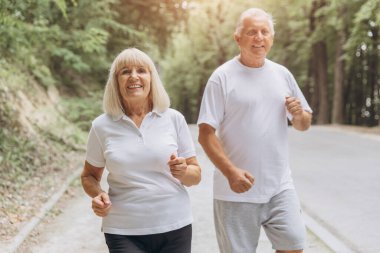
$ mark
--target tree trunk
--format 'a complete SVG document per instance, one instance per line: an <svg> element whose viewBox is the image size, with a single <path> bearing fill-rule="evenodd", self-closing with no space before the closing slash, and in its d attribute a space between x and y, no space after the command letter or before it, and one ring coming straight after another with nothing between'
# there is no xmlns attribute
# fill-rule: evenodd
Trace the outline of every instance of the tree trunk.
<svg viewBox="0 0 380 253"><path fill-rule="evenodd" d="M349 125L353 124L355 114L354 111L354 105L353 100L354 102L353 95L354 85L356 80L355 75L355 71L354 64L352 64L348 72L348 76L346 79L346 83L347 85L344 91L344 98L345 118L345 123L349 124Z"/></svg>
<svg viewBox="0 0 380 253"><path fill-rule="evenodd" d="M339 30L339 37L336 46L335 62L334 75L334 94L333 98L332 121L333 124L342 124L344 116L343 113L344 112L343 107L343 93L344 71L344 67L345 63L343 57L344 52L343 47L346 41L346 35L343 30Z"/></svg>
<svg viewBox="0 0 380 253"><path fill-rule="evenodd" d="M313 109L313 113L315 116L313 117L316 122L317 117L319 113L319 90L317 86L316 80L318 79L317 75L317 71L315 69L317 65L317 61L315 57L314 58L314 54L312 51L312 57L309 62L310 66L310 79L309 77L312 86L312 90L311 105Z"/></svg>
<svg viewBox="0 0 380 253"><path fill-rule="evenodd" d="M356 68L355 72L357 73L356 80L357 81L354 85L354 105L355 103L354 109L355 115L353 123L355 125L363 125L363 109L365 109L365 85L363 81L365 75L365 71L363 67L361 67L366 65L366 62L361 58L357 58L356 62L357 62L355 66ZM363 51L359 51L362 53L363 55Z"/></svg>
<svg viewBox="0 0 380 253"><path fill-rule="evenodd" d="M374 126L378 124L378 119L376 119L376 114L377 114L376 110L375 95L376 90L378 85L377 84L378 61L378 55L377 51L378 51L377 47L378 45L377 41L378 37L378 30L377 28L373 28L372 30L371 28L372 36L372 47L368 56L368 81L369 89L370 95L369 93L370 104L368 109L369 113L369 117L367 123L368 126Z"/></svg>
<svg viewBox="0 0 380 253"><path fill-rule="evenodd" d="M309 59L307 74L307 79L304 84L304 89L303 93L307 101L309 101L311 106L312 106L312 102L311 104L312 98L312 77L311 79L312 71L312 59ZM314 110L313 108L315 107L312 107L313 111Z"/></svg>
<svg viewBox="0 0 380 253"><path fill-rule="evenodd" d="M317 65L315 66L316 76L317 79L315 81L319 96L318 97L318 109L317 124L329 124L328 100L328 96L327 63L327 51L326 42L320 41L313 45L314 54L313 54L316 58Z"/></svg>
<svg viewBox="0 0 380 253"><path fill-rule="evenodd" d="M327 81L328 77L327 68L327 48L326 44L322 39L313 43L312 48L312 61L309 62L313 64L312 69L313 86L314 86L312 103L315 107L316 111L316 124L325 124L329 123L328 102L328 85ZM316 26L321 24L321 17L316 16L317 11L321 8L326 4L325 0L313 0L310 16L310 28L311 34L316 31Z"/></svg>

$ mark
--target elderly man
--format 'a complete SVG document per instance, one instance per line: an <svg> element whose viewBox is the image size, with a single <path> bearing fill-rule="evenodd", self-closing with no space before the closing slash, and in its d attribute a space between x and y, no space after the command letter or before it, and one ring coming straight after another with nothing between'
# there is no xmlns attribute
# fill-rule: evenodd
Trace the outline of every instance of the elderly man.
<svg viewBox="0 0 380 253"><path fill-rule="evenodd" d="M305 228L301 213L299 201L292 181L288 158L288 118L295 129L303 131L310 127L312 112L293 76L288 69L265 58L273 45L274 27L271 15L260 9L252 8L242 13L236 27L234 38L240 49L240 54L217 68L211 76L206 86L202 102L198 121L199 129L199 142L216 167L214 178L214 214L216 231L220 252L225 253L246 253L256 252L261 226L264 229L276 252L300 253L305 246Z"/></svg>

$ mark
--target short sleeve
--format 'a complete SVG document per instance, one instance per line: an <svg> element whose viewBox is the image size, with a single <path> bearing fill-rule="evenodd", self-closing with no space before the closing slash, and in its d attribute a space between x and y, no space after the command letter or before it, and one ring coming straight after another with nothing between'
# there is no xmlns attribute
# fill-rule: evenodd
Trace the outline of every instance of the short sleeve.
<svg viewBox="0 0 380 253"><path fill-rule="evenodd" d="M289 76L289 82L290 88L292 92L292 96L300 100L302 108L306 111L310 112L311 113L313 112L305 98L294 77L290 72L288 72ZM287 116L290 121L292 120L292 116L287 110Z"/></svg>
<svg viewBox="0 0 380 253"><path fill-rule="evenodd" d="M185 119L182 114L178 114L177 121L178 150L177 152L179 157L189 158L194 156L196 155L194 145L190 131Z"/></svg>
<svg viewBox="0 0 380 253"><path fill-rule="evenodd" d="M214 82L209 80L205 88L202 100L198 119L197 124L199 125L205 123L211 125L213 128L218 129L222 121L224 116L225 98L222 87L221 83Z"/></svg>
<svg viewBox="0 0 380 253"><path fill-rule="evenodd" d="M94 126L92 126L89 133L87 144L86 157L86 161L92 165L96 167L100 167L101 168L105 167L105 161L104 154L101 143L96 133Z"/></svg>

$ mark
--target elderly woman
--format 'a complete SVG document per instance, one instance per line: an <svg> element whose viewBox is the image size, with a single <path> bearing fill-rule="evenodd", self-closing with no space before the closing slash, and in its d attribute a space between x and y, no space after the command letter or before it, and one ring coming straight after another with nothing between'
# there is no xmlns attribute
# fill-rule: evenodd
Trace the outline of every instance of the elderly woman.
<svg viewBox="0 0 380 253"><path fill-rule="evenodd" d="M104 95L103 104L105 112L93 121L88 140L85 165L81 177L83 188L92 199L92 207L95 214L103 217L102 228L110 253L122 252L135 253L145 252L168 253L191 253L192 217L189 196L184 186L190 186L198 184L201 178L201 170L196 159L194 147L188 127L182 114L175 110L168 108L170 103L169 98L161 82L153 62L144 52L134 48L130 48L121 52L112 63ZM100 182L105 166L109 173L108 177L109 193L101 189Z"/></svg>

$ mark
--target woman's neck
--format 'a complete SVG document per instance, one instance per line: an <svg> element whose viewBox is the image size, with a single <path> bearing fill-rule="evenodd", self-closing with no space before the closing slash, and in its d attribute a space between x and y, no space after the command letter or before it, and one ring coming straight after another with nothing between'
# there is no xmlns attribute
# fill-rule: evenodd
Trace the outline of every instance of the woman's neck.
<svg viewBox="0 0 380 253"><path fill-rule="evenodd" d="M124 101L123 105L125 114L135 123L137 127L141 127L140 126L145 116L151 111L152 111L152 105L150 102L146 101L145 101L142 103L129 103L125 101Z"/></svg>

